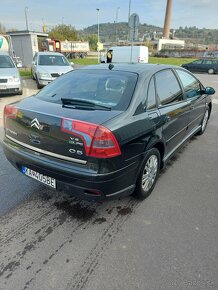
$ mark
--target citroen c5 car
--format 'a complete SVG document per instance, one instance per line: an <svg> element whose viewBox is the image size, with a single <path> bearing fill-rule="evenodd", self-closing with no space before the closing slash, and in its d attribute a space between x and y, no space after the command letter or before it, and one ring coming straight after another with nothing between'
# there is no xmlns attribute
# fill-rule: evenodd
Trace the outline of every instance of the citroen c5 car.
<svg viewBox="0 0 218 290"><path fill-rule="evenodd" d="M172 66L144 64L104 64L88 67L65 74L41 90L38 94L4 108L4 151L7 158L21 173L57 190L64 189L84 198L99 199L107 199L132 194L141 199L146 198L152 191L156 183L160 170L181 145L195 134L204 134L212 108L211 96L215 92L213 88L203 86L195 76L181 68Z"/></svg>
<svg viewBox="0 0 218 290"><path fill-rule="evenodd" d="M4 52L0 52L0 94L15 94L22 95L23 91L22 81L18 70L14 62L8 53Z"/></svg>
<svg viewBox="0 0 218 290"><path fill-rule="evenodd" d="M73 70L72 63L69 63L65 56L63 54L54 52L37 52L34 56L31 69L32 73L32 77L35 81L36 79L37 88L40 89L44 86L45 86L55 79L61 75Z"/></svg>

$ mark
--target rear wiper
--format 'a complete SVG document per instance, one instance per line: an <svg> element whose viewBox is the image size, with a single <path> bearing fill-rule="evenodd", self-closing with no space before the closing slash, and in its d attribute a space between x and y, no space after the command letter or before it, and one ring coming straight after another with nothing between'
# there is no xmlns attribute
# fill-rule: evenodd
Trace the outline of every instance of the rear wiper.
<svg viewBox="0 0 218 290"><path fill-rule="evenodd" d="M69 107L69 105L77 107L88 107L92 109L98 109L96 108L102 109L111 110L111 107L106 106L97 104L93 102L79 99L73 99L61 98L61 102L62 100L63 105L68 105Z"/></svg>

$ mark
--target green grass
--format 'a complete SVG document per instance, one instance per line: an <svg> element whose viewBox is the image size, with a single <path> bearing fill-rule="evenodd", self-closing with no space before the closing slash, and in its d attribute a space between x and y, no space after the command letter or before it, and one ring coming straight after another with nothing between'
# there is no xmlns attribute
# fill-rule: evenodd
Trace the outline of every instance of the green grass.
<svg viewBox="0 0 218 290"><path fill-rule="evenodd" d="M158 64L162 64L175 65L180 66L181 64L188 63L195 60L196 59L188 58L169 58L149 57L149 63ZM70 61L74 62L74 64L79 65L93 65L98 63L98 62L97 58L86 57L88 58L86 58L81 59L81 58L69 60ZM22 68L20 70L19 68L20 74L23 77L31 77L31 71L30 69Z"/></svg>
<svg viewBox="0 0 218 290"><path fill-rule="evenodd" d="M69 60L70 62L71 60L74 64L81 65L91 65L98 64L98 62L97 58L90 58L89 57L85 58L81 59L81 58Z"/></svg>
<svg viewBox="0 0 218 290"><path fill-rule="evenodd" d="M31 77L32 76L31 71L30 69L22 68L20 70L19 68L20 75L23 77Z"/></svg>
<svg viewBox="0 0 218 290"><path fill-rule="evenodd" d="M196 59L188 58L169 58L153 57L149 57L149 63L156 64L161 64L174 65L181 66L181 64L183 64L191 62L195 60Z"/></svg>
<svg viewBox="0 0 218 290"><path fill-rule="evenodd" d="M196 59L188 58L169 58L153 57L149 57L149 63L158 64L158 63L161 64L175 65L180 66L181 64L188 63L195 60ZM90 65L97 64L97 58L92 58L86 57L88 58L80 59L75 59L69 60L75 63L73 64L84 65Z"/></svg>

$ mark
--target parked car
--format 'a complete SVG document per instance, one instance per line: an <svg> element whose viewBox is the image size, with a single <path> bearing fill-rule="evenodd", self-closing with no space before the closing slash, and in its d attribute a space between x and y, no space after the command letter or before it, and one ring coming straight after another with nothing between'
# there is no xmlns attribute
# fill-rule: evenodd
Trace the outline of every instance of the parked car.
<svg viewBox="0 0 218 290"><path fill-rule="evenodd" d="M128 63L132 62L137 63L148 63L148 47L144 46L132 46L134 47L128 46L116 46L108 49L106 53L101 56L101 63L112 63L110 62L117 63Z"/></svg>
<svg viewBox="0 0 218 290"><path fill-rule="evenodd" d="M15 64L10 56L7 52L0 52L0 94L15 94L22 95L23 91L22 81L18 70Z"/></svg>
<svg viewBox="0 0 218 290"><path fill-rule="evenodd" d="M32 77L35 81L36 79L37 88L39 89L48 84L55 79L61 75L73 70L72 63L69 63L65 56L63 54L54 52L39 52L34 55L31 71L32 69Z"/></svg>
<svg viewBox="0 0 218 290"><path fill-rule="evenodd" d="M213 88L203 86L196 77L182 68L171 66L143 64L101 64L101 65L85 67L62 76L33 96L11 105L7 105L4 110L4 121L5 135L3 144L6 157L20 172L54 189L65 189L81 197L101 200L132 194L141 199L146 198L152 191L158 178L159 171L180 146L195 134L204 134L212 108L211 96L215 92Z"/></svg>
<svg viewBox="0 0 218 290"><path fill-rule="evenodd" d="M199 59L190 63L184 64L183 63L182 67L192 72L205 72L209 74L214 74L218 72L218 60L216 59Z"/></svg>

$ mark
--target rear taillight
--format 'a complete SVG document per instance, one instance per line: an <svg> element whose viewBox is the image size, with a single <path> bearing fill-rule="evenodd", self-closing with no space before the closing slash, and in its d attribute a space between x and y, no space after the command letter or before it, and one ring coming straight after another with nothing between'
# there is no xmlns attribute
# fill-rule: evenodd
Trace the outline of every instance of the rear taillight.
<svg viewBox="0 0 218 290"><path fill-rule="evenodd" d="M12 119L17 117L18 109L14 106L10 105L6 105L4 108L4 112L3 125L5 129L6 127L6 119L8 118Z"/></svg>
<svg viewBox="0 0 218 290"><path fill-rule="evenodd" d="M120 148L118 143L114 135L110 130L103 126L91 123L75 120L63 118L62 120L61 129L64 132L78 136L83 140L86 153L85 155L100 158L108 158L117 156L121 154Z"/></svg>

